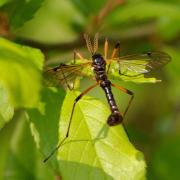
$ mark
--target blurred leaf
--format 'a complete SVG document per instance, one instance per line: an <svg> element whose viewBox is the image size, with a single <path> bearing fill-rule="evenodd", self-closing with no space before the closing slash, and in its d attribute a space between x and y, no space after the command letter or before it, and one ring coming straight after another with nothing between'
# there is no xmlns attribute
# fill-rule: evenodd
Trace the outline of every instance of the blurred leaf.
<svg viewBox="0 0 180 180"><path fill-rule="evenodd" d="M21 46L19 45L11 42L2 38L0 38L0 81L7 91L10 102L10 104L16 107L36 107L39 102L39 94L41 87L41 72L44 58L42 53L37 49L29 48L31 47Z"/></svg>
<svg viewBox="0 0 180 180"><path fill-rule="evenodd" d="M32 139L30 136L29 130L26 123L24 118L26 118L22 116L24 115L20 115L20 117L19 121L16 125L15 132L16 130L16 134L11 140L11 151L8 156L7 159L6 168L4 175L5 177L3 178L12 179L19 179L17 178L26 179L28 178L35 179L35 171L36 167L35 162L36 158L35 157L35 151L32 147L33 143Z"/></svg>
<svg viewBox="0 0 180 180"><path fill-rule="evenodd" d="M145 164L142 153L136 150L130 142L122 126L121 125L112 127L109 127L106 122L107 118L110 113L108 108L99 101L89 97L83 97L77 104L74 112L69 136L63 145L59 148L58 155L59 165L63 179L73 180L96 179L145 179ZM60 139L62 140L65 136L67 129L71 112L72 107L75 97L77 97L76 93L72 92L68 92L64 101L61 113L60 128Z"/></svg>
<svg viewBox="0 0 180 180"><path fill-rule="evenodd" d="M180 137L176 136L173 136L169 137L165 137L165 138L162 142L158 144L158 148L156 149L155 154L153 158L153 167L150 168L152 168L155 179L161 179L166 180L179 179L179 171L180 153L179 155L180 149Z"/></svg>
<svg viewBox="0 0 180 180"><path fill-rule="evenodd" d="M46 167L42 165L41 161L39 159L39 154L37 153L33 139L30 133L30 130L27 123L27 119L24 112L21 111L18 116L17 119L16 124L11 137L9 149L4 158L6 159L3 171L3 176L0 176L4 179L12 180L27 179L52 179L53 175Z"/></svg>
<svg viewBox="0 0 180 180"><path fill-rule="evenodd" d="M178 106L175 104L179 104L180 94L180 84L177 82L179 82L180 70L180 60L179 62L180 56L180 50L179 48L175 48L170 46L166 46L165 48L164 46L164 50L169 53L172 58L172 62L168 65L167 69L165 69L166 71L167 77L169 81L168 87L166 87L166 88L168 92L168 98L172 100L174 103L174 107Z"/></svg>
<svg viewBox="0 0 180 180"><path fill-rule="evenodd" d="M58 142L58 128L60 112L64 96L65 95L63 90L62 89L48 88L43 88L42 91L42 103L39 105L38 109L29 109L28 112L30 123L31 131L33 136L36 143L37 148L42 152L44 156L43 158L45 158L56 146Z"/></svg>
<svg viewBox="0 0 180 180"><path fill-rule="evenodd" d="M11 0L10 3L7 4L5 8L9 15L10 23L11 28L15 29L21 26L27 21L33 18L34 15L36 11L40 8L42 3L45 0Z"/></svg>
<svg viewBox="0 0 180 180"><path fill-rule="evenodd" d="M43 4L43 5L37 13L37 15L30 21L26 23L23 27L19 29L15 32L18 37L21 37L31 39L45 43L49 44L53 43L66 42L71 42L75 40L79 35L79 31L75 28L78 26L82 26L86 23L85 19L82 15L74 6L71 1L63 0L59 1L55 0L46 0Z"/></svg>
<svg viewBox="0 0 180 180"><path fill-rule="evenodd" d="M167 47L164 47L164 50L169 53L172 59L172 62L167 66L169 67L168 70L168 75L172 76L172 80L175 80L175 82L180 74L180 60L179 62L180 57L179 48L174 48L169 46L165 46Z"/></svg>
<svg viewBox="0 0 180 180"><path fill-rule="evenodd" d="M9 0L0 0L0 7L7 3Z"/></svg>
<svg viewBox="0 0 180 180"><path fill-rule="evenodd" d="M180 17L179 11L180 7L177 6L172 4L159 2L153 1L145 1L141 3L130 3L125 6L121 7L115 11L111 14L112 22L119 24L120 23L125 22L128 20L132 20L132 18L135 20L143 20L156 17L170 17L175 18Z"/></svg>
<svg viewBox="0 0 180 180"><path fill-rule="evenodd" d="M180 12L180 6L174 5L176 4L171 4L166 2L148 1L144 1L140 3L133 2L131 3L127 3L127 4L123 6L118 8L109 15L109 17L107 17L107 20L110 26L116 26L131 23L131 24L135 22L136 26L138 21L143 21L152 20L155 18L159 18L159 21L156 21L161 23L158 24L158 26L161 33L163 26L161 26L162 24L162 20L160 19L168 19L169 22L176 20L177 21L175 22L180 21L180 15L179 10ZM179 30L179 25L177 25L177 27ZM178 30L177 30L173 32L177 32Z"/></svg>
<svg viewBox="0 0 180 180"><path fill-rule="evenodd" d="M12 122L11 120L9 123L7 123L5 127L4 126L0 132L0 144L1 148L0 152L1 150L0 163L0 177L1 177L0 179L2 179L3 176L4 178L5 169L7 161L7 158L9 154L10 140L12 138L14 129L15 129L16 121L15 117Z"/></svg>
<svg viewBox="0 0 180 180"><path fill-rule="evenodd" d="M86 0L71 0L74 5L86 16L89 15L94 15L104 6L107 1L107 0L90 1Z"/></svg>
<svg viewBox="0 0 180 180"><path fill-rule="evenodd" d="M179 20L180 22L180 16L176 16L178 17L174 17L173 19L169 17L162 17L159 21L159 31L162 38L163 36L163 39L170 40L174 38L178 35L179 35L180 31L180 25Z"/></svg>
<svg viewBox="0 0 180 180"><path fill-rule="evenodd" d="M4 125L6 123L13 117L14 113L14 108L10 105L7 91L3 88L3 85L2 87L0 83L0 130Z"/></svg>

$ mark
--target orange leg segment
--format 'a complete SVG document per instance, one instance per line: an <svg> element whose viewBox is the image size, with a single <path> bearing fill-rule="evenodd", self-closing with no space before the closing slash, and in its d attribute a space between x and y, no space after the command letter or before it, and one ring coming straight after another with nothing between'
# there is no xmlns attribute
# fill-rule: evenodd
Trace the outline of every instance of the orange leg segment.
<svg viewBox="0 0 180 180"><path fill-rule="evenodd" d="M122 87L115 84L111 83L113 87L114 87L122 91L131 96L131 97L125 110L123 114L123 118L124 118L131 104L133 99L134 99L134 93L131 91Z"/></svg>

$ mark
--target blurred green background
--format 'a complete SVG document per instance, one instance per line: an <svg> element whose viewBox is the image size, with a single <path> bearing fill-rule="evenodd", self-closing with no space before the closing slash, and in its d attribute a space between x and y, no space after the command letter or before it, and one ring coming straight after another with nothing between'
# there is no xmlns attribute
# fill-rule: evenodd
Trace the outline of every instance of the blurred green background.
<svg viewBox="0 0 180 180"><path fill-rule="evenodd" d="M121 54L141 53L145 51L154 50L165 51L171 56L172 60L167 66L152 75L158 79L162 79L162 83L150 84L137 84L129 82L115 81L115 83L127 88L135 93L135 98L125 120L125 124L131 141L136 147L144 153L147 164L147 179L160 180L172 180L180 179L180 80L180 4L179 0L98 0L94 1L80 0L31 0L27 1L11 0L0 0L0 35L13 41L22 44L27 45L41 49L45 55L46 61L46 66L56 65L73 59L73 50L75 49L82 53L86 57L90 57L87 51L83 37L83 33L86 32L92 35L98 31L100 35L100 49L102 49L104 40L107 37L110 43L110 50L118 40L121 44ZM0 132L0 179L4 169L4 165L5 157L8 153L9 143L8 139L13 138L16 145L18 146L16 140L22 130L23 123L16 123L17 117L14 117L14 121L8 122ZM122 111L128 101L128 96L115 90L114 91L118 105ZM106 102L104 95L100 88L97 88L89 94ZM89 79L83 79L81 86L82 90L88 87L89 83ZM43 173L44 169L39 164L39 177L43 177ZM47 168L47 173L51 177L51 173ZM32 150L39 157L38 151ZM29 173L30 178L32 174L29 171L23 173ZM33 144L33 141L28 143Z"/></svg>

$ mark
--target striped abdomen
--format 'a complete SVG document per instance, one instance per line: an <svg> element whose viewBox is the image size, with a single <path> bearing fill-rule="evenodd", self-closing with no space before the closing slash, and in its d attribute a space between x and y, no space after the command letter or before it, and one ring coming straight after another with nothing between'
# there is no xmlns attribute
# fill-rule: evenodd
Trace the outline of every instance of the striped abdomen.
<svg viewBox="0 0 180 180"><path fill-rule="evenodd" d="M107 99L108 102L111 109L111 113L112 112L110 116L108 118L107 123L111 126L113 126L119 124L123 121L123 118L121 114L120 113L115 101L113 94L111 90L111 82L109 80L105 80L101 82L100 85L104 91L106 95Z"/></svg>

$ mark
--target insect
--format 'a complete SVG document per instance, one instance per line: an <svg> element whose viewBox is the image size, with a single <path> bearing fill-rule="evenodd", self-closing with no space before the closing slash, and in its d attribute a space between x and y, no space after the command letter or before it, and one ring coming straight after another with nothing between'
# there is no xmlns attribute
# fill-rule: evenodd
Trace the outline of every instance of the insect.
<svg viewBox="0 0 180 180"><path fill-rule="evenodd" d="M120 49L120 45L121 44L117 43L114 48L112 54L110 58L107 57L108 51L108 42L109 41L105 40L104 47L104 56L98 52L98 34L96 34L94 38L93 45L91 39L86 33L84 36L88 50L91 55L91 60L83 58L81 54L77 52L74 53L74 64L61 64L57 67L48 70L47 72L55 76L58 84L68 87L70 90L74 88L69 84L69 81L73 81L78 76L84 76L83 69L86 68L92 69L94 76L95 83L82 92L79 96L77 96L74 102L72 110L66 135L64 139L60 143L44 161L45 162L52 156L68 137L69 135L73 114L75 107L77 103L81 98L95 87L100 86L103 90L106 96L111 112L111 113L107 119L107 124L110 126L114 126L122 123L125 116L131 104L134 97L134 93L127 89L113 83L109 80L108 75L110 71L110 67L113 62L118 64L118 74L132 77L141 75L149 72L160 67L161 67L169 62L171 58L167 53L161 52L149 52L142 54L138 54L122 56L119 56ZM127 106L123 114L119 110L113 95L111 87L114 87L121 91L122 91L131 96ZM76 56L84 62L80 64L76 64Z"/></svg>

